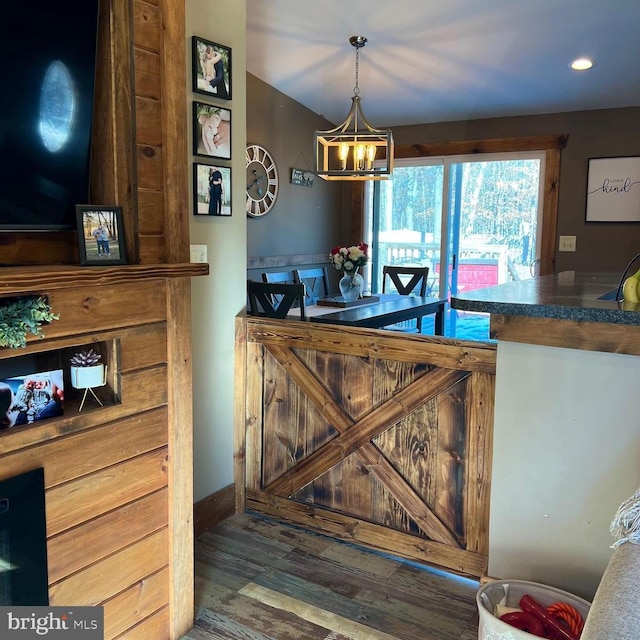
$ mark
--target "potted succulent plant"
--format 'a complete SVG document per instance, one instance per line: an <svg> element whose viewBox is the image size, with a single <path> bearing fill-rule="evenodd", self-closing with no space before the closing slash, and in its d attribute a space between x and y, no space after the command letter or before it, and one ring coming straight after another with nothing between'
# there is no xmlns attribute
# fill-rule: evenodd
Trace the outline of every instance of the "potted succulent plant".
<svg viewBox="0 0 640 640"><path fill-rule="evenodd" d="M102 356L91 348L79 351L70 358L70 366L71 382L72 386L78 389L84 389L102 386L106 383L106 368L104 364L100 362Z"/></svg>

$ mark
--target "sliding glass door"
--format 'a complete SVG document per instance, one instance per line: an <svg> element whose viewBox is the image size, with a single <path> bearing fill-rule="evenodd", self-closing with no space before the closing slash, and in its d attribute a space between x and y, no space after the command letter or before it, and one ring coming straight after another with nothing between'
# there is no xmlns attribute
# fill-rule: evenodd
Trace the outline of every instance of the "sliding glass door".
<svg viewBox="0 0 640 640"><path fill-rule="evenodd" d="M457 293L532 277L535 273L540 245L544 152L517 153L397 160L391 179L368 184L366 224L372 257L370 276L371 291L380 291L382 265L429 266L429 295L449 298ZM488 339L488 318L481 314L472 314L448 310L445 335L474 339Z"/></svg>

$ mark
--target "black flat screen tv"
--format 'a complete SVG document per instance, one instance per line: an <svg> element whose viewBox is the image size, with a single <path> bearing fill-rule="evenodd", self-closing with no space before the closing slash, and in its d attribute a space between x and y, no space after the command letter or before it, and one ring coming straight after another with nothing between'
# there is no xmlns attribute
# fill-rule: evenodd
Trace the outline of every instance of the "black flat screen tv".
<svg viewBox="0 0 640 640"><path fill-rule="evenodd" d="M0 231L36 231L76 229L75 205L89 203L89 165L94 94L99 0L67 0L57 3L50 0L31 0L11 4L11 11L0 20L0 76L2 83L0 94Z"/></svg>

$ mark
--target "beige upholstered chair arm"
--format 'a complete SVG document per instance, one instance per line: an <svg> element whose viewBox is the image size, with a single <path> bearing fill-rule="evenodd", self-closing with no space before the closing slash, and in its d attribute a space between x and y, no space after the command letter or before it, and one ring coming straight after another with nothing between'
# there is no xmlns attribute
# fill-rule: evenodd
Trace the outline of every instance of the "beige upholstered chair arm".
<svg viewBox="0 0 640 640"><path fill-rule="evenodd" d="M586 621L581 640L640 640L640 545L627 542L616 548L608 564L596 593Z"/></svg>

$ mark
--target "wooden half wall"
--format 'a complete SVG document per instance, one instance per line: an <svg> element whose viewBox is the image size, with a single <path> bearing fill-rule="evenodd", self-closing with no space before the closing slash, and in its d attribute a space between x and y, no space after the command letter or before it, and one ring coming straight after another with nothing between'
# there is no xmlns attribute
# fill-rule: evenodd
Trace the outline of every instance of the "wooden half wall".
<svg viewBox="0 0 640 640"><path fill-rule="evenodd" d="M237 321L236 409L235 474L239 510L250 509L281 520L382 551L471 576L481 577L487 569L495 367L495 345L310 323L239 317Z"/></svg>

